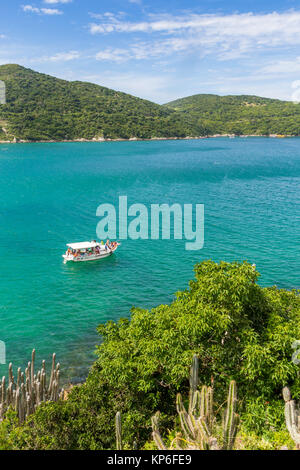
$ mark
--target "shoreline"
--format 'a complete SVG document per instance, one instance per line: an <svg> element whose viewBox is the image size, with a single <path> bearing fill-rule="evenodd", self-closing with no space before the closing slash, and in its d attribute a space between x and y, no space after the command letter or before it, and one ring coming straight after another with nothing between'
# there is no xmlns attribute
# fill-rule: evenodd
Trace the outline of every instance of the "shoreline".
<svg viewBox="0 0 300 470"><path fill-rule="evenodd" d="M256 137L265 138L295 138L300 136L271 134L272 135L244 135L222 134L217 134L213 135L202 136L172 137L164 137L142 138L136 138L136 137L128 139L118 138L114 139L108 138L98 138L88 139L82 138L71 140L26 140L20 139L6 140L0 140L0 144L22 144L26 143L30 144L35 143L94 143L117 142L139 142L148 141L185 140L198 140L220 138L252 138Z"/></svg>

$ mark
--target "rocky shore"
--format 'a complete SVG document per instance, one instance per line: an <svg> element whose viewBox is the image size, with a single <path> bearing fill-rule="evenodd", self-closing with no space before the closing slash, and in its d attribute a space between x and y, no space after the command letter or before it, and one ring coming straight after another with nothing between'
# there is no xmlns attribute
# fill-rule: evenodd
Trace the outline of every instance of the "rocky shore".
<svg viewBox="0 0 300 470"><path fill-rule="evenodd" d="M123 142L146 141L154 141L177 140L199 140L213 138L237 138L258 137L281 138L296 137L298 136L286 135L279 135L275 134L269 135L259 135L255 134L251 135L243 135L221 134L214 134L216 135L198 136L176 137L155 137L148 139L133 137L129 139L117 138L118 139L104 138L102 137L98 138L88 139L82 138L71 140L37 140L39 141L18 139L14 138L13 140L0 140L0 144L28 143L64 143L97 142L99 143L104 142Z"/></svg>

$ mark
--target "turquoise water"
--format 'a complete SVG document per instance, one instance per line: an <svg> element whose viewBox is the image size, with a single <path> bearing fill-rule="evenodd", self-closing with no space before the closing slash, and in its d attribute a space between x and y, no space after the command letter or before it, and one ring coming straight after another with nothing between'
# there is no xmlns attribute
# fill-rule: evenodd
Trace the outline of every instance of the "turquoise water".
<svg viewBox="0 0 300 470"><path fill-rule="evenodd" d="M189 279L193 278L193 265L203 259L246 260L256 264L262 275L261 285L276 285L286 288L299 287L300 139L266 139L262 138L220 139L185 141L43 144L0 145L0 179L1 197L0 220L1 287L0 302L0 340L5 341L7 348L7 361L23 367L29 359L32 347L38 350L38 361L47 358L55 351L65 371L65 380L71 378L77 380L85 376L87 369L94 359L94 347L99 339L95 330L99 323L130 315L131 306L151 307L172 301L174 291L186 288ZM90 240L96 237L96 210L99 204L106 202L117 204L119 195L127 195L129 205L137 202L149 205L153 203L205 203L205 246L200 252L185 251L185 241L125 241L114 256L99 262L63 265L62 258L66 242ZM8 366L0 366L0 374L4 373Z"/></svg>

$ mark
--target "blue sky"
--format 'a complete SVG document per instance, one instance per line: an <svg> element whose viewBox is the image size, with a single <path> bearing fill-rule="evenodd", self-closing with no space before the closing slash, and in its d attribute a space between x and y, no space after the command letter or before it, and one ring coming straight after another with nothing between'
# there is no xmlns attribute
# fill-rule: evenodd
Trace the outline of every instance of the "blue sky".
<svg viewBox="0 0 300 470"><path fill-rule="evenodd" d="M237 94L252 94L290 100L299 99L300 89L300 1L289 0L275 1L197 0L33 0L1 0L0 15L0 64L15 63L65 79L90 81L160 103L198 93Z"/></svg>

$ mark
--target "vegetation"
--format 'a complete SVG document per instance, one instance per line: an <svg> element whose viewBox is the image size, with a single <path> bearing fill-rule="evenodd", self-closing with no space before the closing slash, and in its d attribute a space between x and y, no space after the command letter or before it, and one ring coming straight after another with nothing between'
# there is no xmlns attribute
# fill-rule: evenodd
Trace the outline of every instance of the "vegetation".
<svg viewBox="0 0 300 470"><path fill-rule="evenodd" d="M277 134L300 135L300 106L293 103L252 96L235 96L197 95L175 101L163 106L123 93L90 83L65 81L16 65L10 64L0 66L0 79L6 83L6 105L0 105L0 140L16 140L35 141L91 139L123 139L138 138L143 139L214 135L218 133L267 135L272 133Z"/></svg>
<svg viewBox="0 0 300 470"><path fill-rule="evenodd" d="M285 401L285 413L286 425L291 437L296 444L296 448L300 450L300 406L296 405L295 401L291 399L291 394L289 388L285 387L283 390L283 397Z"/></svg>
<svg viewBox="0 0 300 470"><path fill-rule="evenodd" d="M13 374L13 369L12 364L9 365L8 384L7 388L5 377L3 377L0 387L0 421L4 417L9 407L15 411L19 422L21 425L37 408L42 402L53 401L58 401L65 391L59 392L60 365L55 363L57 355L53 354L52 361L52 368L48 385L46 381L46 371L45 360L42 364L42 369L35 374L35 349L32 352L32 361L28 363L28 366L25 371L25 376L19 367L16 380Z"/></svg>
<svg viewBox="0 0 300 470"><path fill-rule="evenodd" d="M234 96L200 95L202 94L188 97L171 102L166 105L169 109L173 109L183 114L191 120L196 127L200 122L207 134L264 135L274 134L293 135L297 136L300 135L300 105L292 102L246 95Z"/></svg>
<svg viewBox="0 0 300 470"><path fill-rule="evenodd" d="M0 69L0 79L6 83L6 105L0 105L0 121L6 122L6 126L1 125L7 130L7 137L28 140L71 140L83 138L90 140L94 138L119 138L128 139L134 137L140 138L186 136L190 129L188 123L175 111L139 98L90 83L65 81L24 68L17 65L2 65ZM201 125L197 131L202 132Z"/></svg>
<svg viewBox="0 0 300 470"><path fill-rule="evenodd" d="M181 429L181 433L178 433L172 443L170 450L178 449L185 450L233 450L239 423L239 416L236 412L237 399L236 386L235 381L231 381L227 400L227 407L223 415L222 426L218 426L216 418L214 414L213 387L209 387L203 386L201 392L198 390L199 376L199 361L197 356L195 355L192 363L190 379L190 386L188 412L184 406L181 394L179 393L176 400L178 414L180 418ZM158 411L152 419L153 439L159 450L168 450L158 430L160 413ZM221 438L217 438L218 433L219 427L222 434ZM217 440L221 441L221 445Z"/></svg>
<svg viewBox="0 0 300 470"><path fill-rule="evenodd" d="M228 383L235 381L239 386L238 408L242 423L236 438L237 448L260 448L275 449L285 445L291 449L294 445L285 427L282 388L288 384L295 399L300 397L299 367L291 360L293 352L292 343L300 337L300 292L283 290L276 287L262 288L257 283L259 273L248 263L231 263L206 261L195 266L196 279L190 282L189 290L177 293L176 298L170 305L162 305L151 310L133 309L131 319L121 319L116 323L111 321L98 327L103 340L97 351L97 358L85 383L72 389L67 400L41 404L22 426L17 426L9 415L0 427L0 445L16 449L115 449L115 429L116 413L120 412L122 416L122 441L119 434L119 445L126 449L133 448L134 444L139 448L151 448L151 417L160 410L159 428L162 438L168 448L180 428L175 403L179 390L185 397L190 390L189 381L190 365L195 354L199 359L198 367L201 383L214 389L214 409L218 410L226 402ZM183 404L177 402L180 412L184 413Z"/></svg>

